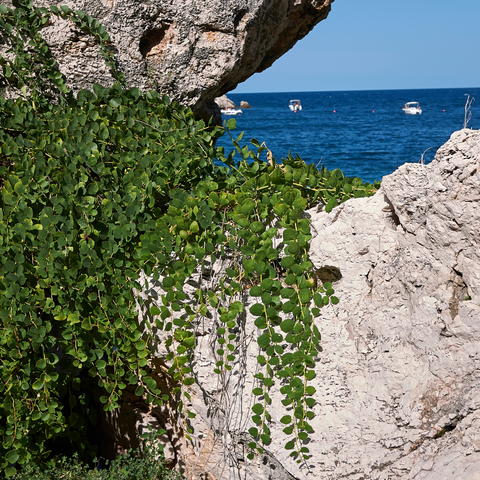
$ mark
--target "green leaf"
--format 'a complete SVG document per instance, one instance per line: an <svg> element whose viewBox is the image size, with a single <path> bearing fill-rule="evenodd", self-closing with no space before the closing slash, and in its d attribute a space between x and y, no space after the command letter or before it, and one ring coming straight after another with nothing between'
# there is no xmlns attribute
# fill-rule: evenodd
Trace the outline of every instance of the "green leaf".
<svg viewBox="0 0 480 480"><path fill-rule="evenodd" d="M292 241L285 250L288 254L292 255L296 255L299 252L300 248L299 243L295 241Z"/></svg>
<svg viewBox="0 0 480 480"><path fill-rule="evenodd" d="M255 271L260 274L262 274L265 272L266 268L266 262L262 261L260 261L256 263L255 267Z"/></svg>
<svg viewBox="0 0 480 480"><path fill-rule="evenodd" d="M294 441L290 441L285 444L285 449L287 450L291 450L295 448L295 443Z"/></svg>
<svg viewBox="0 0 480 480"><path fill-rule="evenodd" d="M270 278L265 278L261 283L261 288L265 291L271 291L274 286L274 280Z"/></svg>
<svg viewBox="0 0 480 480"><path fill-rule="evenodd" d="M80 321L77 313L72 313L67 316L67 322L73 325L74 324L79 323L79 321Z"/></svg>
<svg viewBox="0 0 480 480"><path fill-rule="evenodd" d="M5 456L6 460L10 463L12 464L16 463L19 458L19 454L14 450L10 450Z"/></svg>
<svg viewBox="0 0 480 480"><path fill-rule="evenodd" d="M262 443L265 445L267 445L271 443L271 440L270 435L265 434L261 434L260 438L261 438Z"/></svg>
<svg viewBox="0 0 480 480"><path fill-rule="evenodd" d="M251 246L247 245L244 245L240 247L240 251L245 255L251 256L254 255L255 251Z"/></svg>
<svg viewBox="0 0 480 480"><path fill-rule="evenodd" d="M251 223L250 228L251 231L256 234L262 233L264 230L265 229L263 223L259 221L255 221Z"/></svg>
<svg viewBox="0 0 480 480"><path fill-rule="evenodd" d="M292 421L292 417L288 415L284 415L280 420L280 422L287 425L291 423Z"/></svg>
<svg viewBox="0 0 480 480"><path fill-rule="evenodd" d="M264 305L260 303L255 303L257 304L252 305L249 310L252 315L257 316L258 316L264 313Z"/></svg>
<svg viewBox="0 0 480 480"><path fill-rule="evenodd" d="M283 237L285 242L289 242L296 239L298 236L298 232L295 230L291 228L287 228L283 233Z"/></svg>
<svg viewBox="0 0 480 480"><path fill-rule="evenodd" d="M297 308L297 304L291 301L288 301L282 305L282 309L284 313L290 313L295 309Z"/></svg>
<svg viewBox="0 0 480 480"><path fill-rule="evenodd" d="M122 100L119 98L111 98L109 102L110 106L114 107L112 108L116 108L118 107L122 104Z"/></svg>
<svg viewBox="0 0 480 480"><path fill-rule="evenodd" d="M253 259L244 260L246 259L243 260L243 265L245 270L247 273L251 273L254 271L257 264L255 260Z"/></svg>
<svg viewBox="0 0 480 480"><path fill-rule="evenodd" d="M316 391L315 387L311 386L307 386L305 390L308 395L313 395Z"/></svg>
<svg viewBox="0 0 480 480"><path fill-rule="evenodd" d="M81 324L81 328L88 331L91 330L92 330L92 325L89 317L85 317L82 322Z"/></svg>
<svg viewBox="0 0 480 480"><path fill-rule="evenodd" d="M295 320L293 319L287 319L283 321L282 321L280 325L281 330L286 333L289 333L293 331L295 324Z"/></svg>
<svg viewBox="0 0 480 480"><path fill-rule="evenodd" d="M5 474L7 478L14 476L17 472L16 468L11 466L9 466L5 468Z"/></svg>
<svg viewBox="0 0 480 480"><path fill-rule="evenodd" d="M38 380L37 380L33 383L32 388L35 390L39 390L43 388L44 384L42 381Z"/></svg>
<svg viewBox="0 0 480 480"><path fill-rule="evenodd" d="M270 335L267 331L260 336L258 337L257 342L260 348L266 348L270 343Z"/></svg>
<svg viewBox="0 0 480 480"><path fill-rule="evenodd" d="M296 283L297 279L297 277L296 276L292 274L288 274L285 278L285 283L288 285L292 285Z"/></svg>
<svg viewBox="0 0 480 480"><path fill-rule="evenodd" d="M279 203L274 205L274 213L281 218L283 218L287 212L288 210L288 205L287 205L284 203Z"/></svg>
<svg viewBox="0 0 480 480"><path fill-rule="evenodd" d="M260 296L263 294L263 290L261 287L257 286L252 286L250 290L250 295L253 296Z"/></svg>
<svg viewBox="0 0 480 480"><path fill-rule="evenodd" d="M190 225L189 229L192 234L198 233L200 229L197 221L193 221Z"/></svg>
<svg viewBox="0 0 480 480"><path fill-rule="evenodd" d="M334 197L333 197L329 199L325 207L325 211L328 213L332 211L332 209L338 205L338 202L336 198Z"/></svg>
<svg viewBox="0 0 480 480"><path fill-rule="evenodd" d="M289 255L281 259L281 265L282 267L287 269L291 268L294 264L295 262L295 258L292 256Z"/></svg>
<svg viewBox="0 0 480 480"><path fill-rule="evenodd" d="M252 410L255 414L260 415L263 413L264 409L263 405L259 403L252 405Z"/></svg>

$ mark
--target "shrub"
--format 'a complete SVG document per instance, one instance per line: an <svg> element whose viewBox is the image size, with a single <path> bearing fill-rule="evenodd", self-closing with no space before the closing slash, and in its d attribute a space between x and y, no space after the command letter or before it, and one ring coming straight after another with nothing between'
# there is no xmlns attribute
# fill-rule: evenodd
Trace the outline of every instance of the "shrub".
<svg viewBox="0 0 480 480"><path fill-rule="evenodd" d="M285 407L293 407L293 414L281 417L290 440L285 445L299 461L308 457L307 442L314 405L314 388L307 384L314 376L314 360L320 350L320 333L314 321L323 305L337 301L331 284L316 284L308 254L311 225L302 215L305 209L320 202L328 212L345 199L372 194L377 187L346 177L338 170L328 172L290 156L280 165L258 159L264 147L252 139L254 150L240 145L241 135L233 142L240 161L215 146L215 139L236 126L232 119L225 129L195 121L192 112L154 91L145 92L119 84L71 93L39 33L51 14L66 16L96 37L112 70L115 66L108 48L108 34L95 19L65 7L35 8L27 1L15 10L0 6L0 28L12 42L15 59L0 58L4 80L19 96L11 99L0 98L0 357L1 361L0 406L0 466L8 477L14 475L18 466L43 463L51 457L50 443L62 437L86 457L95 455L87 435L89 424L95 424L98 403L106 410L116 409L123 390L130 384L147 403L163 403L169 396L160 392L152 375L149 348L152 326L167 331L169 373L178 385L169 394L177 396L185 419L195 414L184 407L191 386L196 324L213 308L218 311L216 375L229 376L244 307L237 297L240 291L258 300L251 308L258 331L260 372L253 393L260 399L253 405L251 455L270 442L270 390L280 378ZM139 326L135 291L145 287L138 281L143 271L150 281L161 281L165 292L160 303L149 306L150 323ZM191 274L236 257L214 285L201 285L191 298L183 288ZM282 234L283 248L274 248L273 237Z"/></svg>
<svg viewBox="0 0 480 480"><path fill-rule="evenodd" d="M23 467L20 472L14 475L12 480L56 480L60 479L69 480L181 480L182 477L178 471L167 469L162 448L156 447L156 443L144 442L141 450L131 451L119 456L111 462L107 460L102 464L96 460L92 461L93 467L89 464L80 461L76 453L72 458L63 457L50 461L48 466L41 468L35 464L31 463ZM149 435L149 441L154 440L155 435Z"/></svg>

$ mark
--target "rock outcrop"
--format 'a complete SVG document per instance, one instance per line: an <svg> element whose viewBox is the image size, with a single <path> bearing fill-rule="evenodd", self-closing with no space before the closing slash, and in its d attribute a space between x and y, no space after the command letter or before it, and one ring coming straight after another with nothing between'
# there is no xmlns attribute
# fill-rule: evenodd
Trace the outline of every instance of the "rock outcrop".
<svg viewBox="0 0 480 480"><path fill-rule="evenodd" d="M215 98L215 102L219 107L220 109L235 108L236 108L236 104L225 95L220 96L222 97Z"/></svg>
<svg viewBox="0 0 480 480"><path fill-rule="evenodd" d="M221 379L212 374L215 362L211 324L204 326L198 331L195 370L198 386L192 388L192 408L198 415L190 421L193 441L178 440L190 478L227 479L373 479L436 480L451 479L478 480L480 472L480 131L463 130L452 135L430 165L406 164L384 179L380 190L371 198L350 200L327 213L310 210L314 235L311 244L311 257L317 269L328 267L340 273L334 287L341 303L325 307L317 324L321 332L323 350L316 368L316 417L311 421L314 431L309 447L312 456L307 465L297 464L283 447L285 439L279 419L285 413L279 395L273 395L272 444L253 462L246 461L250 422L251 390L258 352L252 320L247 315L245 335L237 353L239 360L228 378Z"/></svg>
<svg viewBox="0 0 480 480"><path fill-rule="evenodd" d="M320 324L324 349L317 373L318 413L312 469L315 478L429 479L460 478L473 480L480 477L480 203L480 131L463 130L454 134L438 152L430 165L406 164L383 180L381 189L374 197L346 202L328 214L311 214L317 235L310 244L315 266L334 265L342 272L342 279L335 285L341 303L328 309Z"/></svg>
<svg viewBox="0 0 480 480"><path fill-rule="evenodd" d="M36 6L67 5L75 10L81 9L101 22L110 35L120 69L125 72L128 83L143 89L154 88L185 105L192 107L198 116L202 116L206 105L216 97L226 93L255 73L263 71L308 33L319 22L327 17L333 0L155 0L140 2L136 0L33 0ZM66 74L76 88L89 88L93 83L110 84L112 80L92 37L76 28L70 21L57 19L43 31L57 59L61 71ZM15 4L15 0L6 0L7 5Z"/></svg>

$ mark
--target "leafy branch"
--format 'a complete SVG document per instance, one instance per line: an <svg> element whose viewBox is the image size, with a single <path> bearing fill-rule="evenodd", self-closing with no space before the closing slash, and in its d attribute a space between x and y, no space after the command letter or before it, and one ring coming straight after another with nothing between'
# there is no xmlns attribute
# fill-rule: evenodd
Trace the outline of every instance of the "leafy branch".
<svg viewBox="0 0 480 480"><path fill-rule="evenodd" d="M233 119L223 129L195 121L192 112L154 91L144 92L118 83L109 88L96 85L73 96L40 34L52 14L67 18L96 39L117 81L124 78L116 69L107 33L97 20L66 7L36 8L27 0L17 10L0 6L0 29L11 41L10 57L0 57L4 79L19 97L0 100L0 376L0 468L10 477L24 465L49 461L49 444L57 438L70 443L86 456L95 454L87 438L88 424L97 420L99 406L105 411L116 409L127 388L148 403L159 404L173 397L177 402L187 438L192 434L188 421L196 414L188 409L195 380L196 328L214 314L216 364L211 373L219 375L224 386L241 347L245 324L245 307L255 319L259 368L253 393L251 458L271 442L272 393L279 389L288 413L281 418L288 439L285 445L298 462L308 458L307 442L314 413L314 363L321 350L317 320L324 305L338 302L331 284L318 284L309 256L310 224L303 214L311 206L320 205L328 212L344 200L372 194L379 187L304 163L299 157L264 163L259 157L265 147L252 139L253 150L231 137L236 150L227 156L214 140L236 128ZM152 346L162 341L166 350L167 374L174 384L169 396L158 387ZM159 300L153 304L137 294L160 284ZM162 340L152 333L155 329L163 332ZM198 287L188 286L194 278Z"/></svg>

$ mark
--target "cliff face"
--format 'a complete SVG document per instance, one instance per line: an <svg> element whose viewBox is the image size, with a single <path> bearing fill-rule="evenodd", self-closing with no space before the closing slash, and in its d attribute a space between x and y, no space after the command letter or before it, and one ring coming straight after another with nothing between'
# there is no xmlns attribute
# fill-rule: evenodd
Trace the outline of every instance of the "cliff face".
<svg viewBox="0 0 480 480"><path fill-rule="evenodd" d="M278 392L272 395L272 444L252 462L247 462L251 408L254 402L251 392L258 351L254 321L248 314L245 323L245 335L238 348L238 360L229 377L221 382L212 372L215 366L214 325L204 325L198 330L195 371L199 386L192 387L192 409L198 414L190 422L194 432L192 443L172 434L170 441L178 446L179 457L192 478L227 479L376 479L434 480L451 479L477 480L480 467L480 131L463 130L452 135L430 165L406 164L384 179L380 190L371 198L350 200L327 213L310 210L314 235L311 244L311 256L316 269L327 267L341 273L341 279L333 283L340 303L325 307L317 323L322 335L322 350L312 385L316 388L316 417L311 421L314 431L308 447L312 456L307 466L295 463L283 447L285 439L279 419L285 414ZM158 295L153 289L143 295ZM157 356L163 356L159 342Z"/></svg>
<svg viewBox="0 0 480 480"><path fill-rule="evenodd" d="M110 35L120 68L125 73L129 84L143 89L154 88L185 105L191 106L200 117L206 105L255 73L263 71L301 39L319 22L327 17L333 0L151 0L147 1L129 0L34 0L35 6L66 5L75 10L80 9L96 18L103 24ZM43 32L57 59L61 70L76 88L89 88L93 83L110 84L112 80L90 36L77 29L68 21L56 19Z"/></svg>
<svg viewBox="0 0 480 480"><path fill-rule="evenodd" d="M463 130L454 134L439 151L431 165L406 164L383 180L381 189L373 198L350 201L326 214L312 214L316 235L311 246L315 266L335 265L344 276L335 286L341 302L336 306L329 306L320 326L324 349L318 369L318 419L316 425L316 478L429 479L458 478L475 479L480 471L480 388L480 131Z"/></svg>

